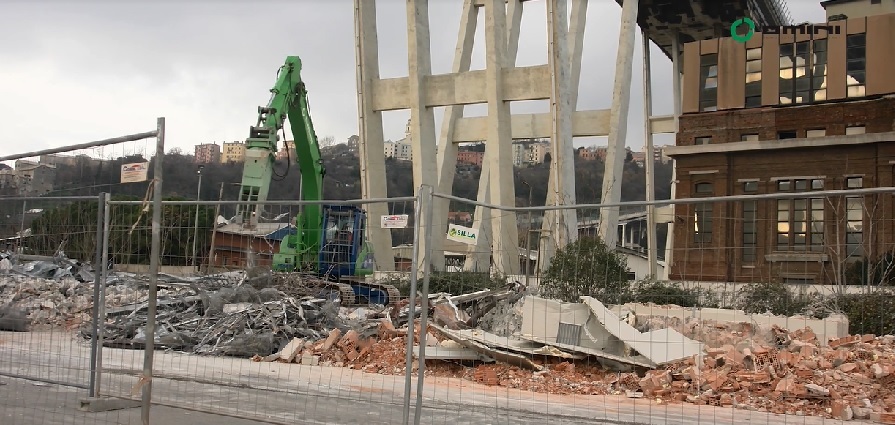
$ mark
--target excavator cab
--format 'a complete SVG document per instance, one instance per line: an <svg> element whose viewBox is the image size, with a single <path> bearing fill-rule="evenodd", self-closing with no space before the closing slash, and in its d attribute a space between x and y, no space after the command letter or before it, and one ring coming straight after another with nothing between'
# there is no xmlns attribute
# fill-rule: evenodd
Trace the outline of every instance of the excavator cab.
<svg viewBox="0 0 895 425"><path fill-rule="evenodd" d="M353 206L337 205L335 206L325 206L322 219L323 228L320 253L319 254L319 270L321 274L337 278L344 276L354 276L358 258L364 246L364 230L366 215L364 211Z"/></svg>

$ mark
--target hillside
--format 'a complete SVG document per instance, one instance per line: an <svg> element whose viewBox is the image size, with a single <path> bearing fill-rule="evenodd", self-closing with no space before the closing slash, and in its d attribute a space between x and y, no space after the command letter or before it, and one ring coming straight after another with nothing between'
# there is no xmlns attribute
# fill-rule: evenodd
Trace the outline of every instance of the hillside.
<svg viewBox="0 0 895 425"><path fill-rule="evenodd" d="M148 183L118 184L120 164L141 161L142 157L123 157L94 166L82 164L72 166L58 165L53 196L78 195L95 195L103 190L116 195L144 197ZM326 173L324 180L324 198L336 200L355 199L361 198L360 181L360 169L357 157L348 151L346 144L340 144L327 149L323 156ZM195 199L198 178L193 156L173 151L165 156L165 178L163 188L164 196ZM243 164L206 164L202 172L201 199L206 200L218 200L220 183L224 183L223 200L236 200L238 187L229 183L240 183ZM549 173L549 162L528 167L516 168L516 188L517 206L528 206L529 188L523 181L531 185L533 205L540 206L545 202ZM576 165L576 195L578 203L599 203L604 165L601 161L586 161L578 159ZM295 162L280 161L276 165L274 178L278 181L271 185L269 199L274 200L295 199L299 186L299 172ZM386 164L388 195L392 197L413 195L412 168L411 162L387 159ZM629 159L625 165L622 187L622 201L645 200L645 170ZM453 188L453 195L473 200L478 192L479 170L468 173L458 173ZM656 199L670 198L671 165L656 162Z"/></svg>

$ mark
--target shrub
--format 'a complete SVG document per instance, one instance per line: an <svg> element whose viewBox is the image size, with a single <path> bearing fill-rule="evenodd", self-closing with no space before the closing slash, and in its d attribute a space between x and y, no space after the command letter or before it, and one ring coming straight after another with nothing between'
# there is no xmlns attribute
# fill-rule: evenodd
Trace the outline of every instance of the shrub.
<svg viewBox="0 0 895 425"><path fill-rule="evenodd" d="M540 287L542 296L568 302L580 302L580 296L592 296L607 304L616 304L629 298L628 268L625 257L609 248L599 237L590 236L581 238L558 251L544 274Z"/></svg>
<svg viewBox="0 0 895 425"><path fill-rule="evenodd" d="M775 283L763 282L746 285L739 291L737 307L748 313L755 313L759 314L770 313L777 315L788 316L806 313L809 307L820 301L821 297L817 296L794 295L783 283Z"/></svg>
<svg viewBox="0 0 895 425"><path fill-rule="evenodd" d="M881 289L865 294L853 294L841 295L833 299L834 309L848 317L849 323L849 333L854 334L867 334L886 335L895 334L895 291L888 289Z"/></svg>
<svg viewBox="0 0 895 425"><path fill-rule="evenodd" d="M633 293L633 301L639 303L671 304L683 307L717 307L718 303L714 296L708 291L702 290L699 288L686 288L674 283L666 283L647 280L643 280L636 283Z"/></svg>

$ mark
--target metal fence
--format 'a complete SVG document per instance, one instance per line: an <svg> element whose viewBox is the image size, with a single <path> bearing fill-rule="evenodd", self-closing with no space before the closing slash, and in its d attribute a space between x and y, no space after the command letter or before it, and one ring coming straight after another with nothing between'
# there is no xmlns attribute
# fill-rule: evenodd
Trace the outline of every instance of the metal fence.
<svg viewBox="0 0 895 425"><path fill-rule="evenodd" d="M365 269L362 244L352 245L360 235L390 235L393 252L373 251L376 271L360 282L323 280L313 271L290 273L270 269L286 260L280 249L297 235L295 217L314 212L318 202L264 202L254 228L231 222L241 203L232 201L123 201L108 196L61 199L33 198L2 202L10 232L32 229L28 242L17 242L15 262L32 261L27 273L5 274L2 294L26 311L32 330L0 333L0 377L79 388L76 398L44 410L47 418L64 416L84 397L142 402L141 419L130 408L84 416L83 423L162 423L171 417L144 402L210 413L226 424L239 418L275 423L591 423L602 420L629 423L725 422L816 423L849 417L886 418L895 364L893 297L894 189L811 190L812 182L792 181L791 190L760 195L711 196L656 202L657 238L651 248L644 215L624 215L618 230L619 247L610 250L598 240L593 218L612 204L512 209L438 194L423 186L416 197L333 203L408 218L383 228L383 217L367 215L364 229L342 222L304 230L333 242L294 262L318 264L331 271L353 264ZM471 211L471 222L454 217L444 229L433 215L437 198L450 200L452 211ZM103 266L91 273L58 267L64 257ZM575 223L566 234L541 223ZM382 273L388 254L395 256L395 273ZM43 211L25 226L20 221L31 208ZM635 211L647 202L618 204ZM650 268L650 249L660 261Z"/></svg>

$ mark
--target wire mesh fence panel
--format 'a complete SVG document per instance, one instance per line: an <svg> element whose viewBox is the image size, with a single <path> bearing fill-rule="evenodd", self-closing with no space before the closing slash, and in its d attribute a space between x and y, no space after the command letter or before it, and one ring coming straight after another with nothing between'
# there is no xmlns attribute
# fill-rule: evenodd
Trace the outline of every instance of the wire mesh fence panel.
<svg viewBox="0 0 895 425"><path fill-rule="evenodd" d="M158 289L152 398L155 403L282 423L301 421L344 422L348 406L359 420L389 423L400 421L404 396L405 353L401 328L406 321L408 282L388 270L405 267L400 252L412 252L414 203L412 198L384 203L385 217L368 215L366 205L345 203L324 206L311 204L266 204L256 212L257 221L239 221L241 211L232 203L165 201L162 217L162 248ZM148 266L147 244L150 227L142 204L112 200L108 258L115 264L107 284L101 390L104 395L136 398L141 381L147 298L145 272ZM396 246L397 259L390 265L386 261L396 254L373 250L375 245ZM378 243L376 237L391 238Z"/></svg>
<svg viewBox="0 0 895 425"><path fill-rule="evenodd" d="M133 415L114 412L88 416L72 415L82 399L87 398L91 391L92 356L90 340L96 274L103 269L96 266L98 215L99 198L20 198L0 201L0 258L0 356L0 379L3 383L3 424L58 423L128 423Z"/></svg>
<svg viewBox="0 0 895 425"><path fill-rule="evenodd" d="M608 207L582 206L566 210L506 210L442 195L452 201L451 211L475 211L466 223L434 228L422 256L434 265L427 278L431 306L421 415L425 423L447 423L445 412L492 422L525 422L550 418L550 422L577 423L607 420L639 423L694 422L824 423L832 419L885 417L892 408L895 396L887 386L895 376L895 297L891 276L895 221L892 193L880 188L830 192L811 182L792 181L792 189L767 195L716 197L709 191L649 211L644 202L623 204L613 237L601 237L599 216ZM440 270L441 256L457 258L443 267L486 271L473 284L459 271ZM658 230L651 236L646 223L653 212Z"/></svg>

